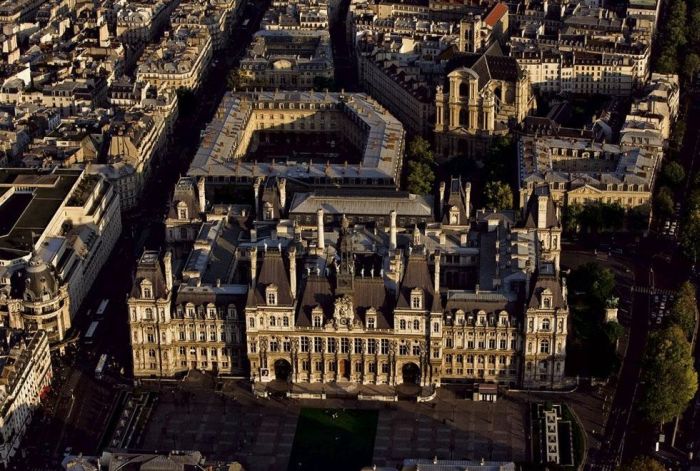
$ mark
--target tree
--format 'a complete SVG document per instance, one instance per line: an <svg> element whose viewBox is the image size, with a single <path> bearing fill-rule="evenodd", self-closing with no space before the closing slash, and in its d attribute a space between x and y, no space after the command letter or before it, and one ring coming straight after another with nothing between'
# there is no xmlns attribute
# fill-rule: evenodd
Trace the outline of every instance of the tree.
<svg viewBox="0 0 700 471"><path fill-rule="evenodd" d="M407 179L408 183L408 192L420 195L426 195L433 190L433 184L435 181L435 175L430 167L424 162L414 162L408 162L408 175Z"/></svg>
<svg viewBox="0 0 700 471"><path fill-rule="evenodd" d="M682 285L672 305L669 317L667 318L669 322L676 325L682 329L688 339L691 340L695 328L696 318L697 303L695 286L689 282L682 283Z"/></svg>
<svg viewBox="0 0 700 471"><path fill-rule="evenodd" d="M686 80L691 81L694 79L695 75L700 69L700 56L692 51L685 57L683 70Z"/></svg>
<svg viewBox="0 0 700 471"><path fill-rule="evenodd" d="M511 209L513 205L513 194L512 190L508 184L500 181L491 181L486 184L484 190L484 206L489 209L503 210L504 209Z"/></svg>
<svg viewBox="0 0 700 471"><path fill-rule="evenodd" d="M649 203L644 204L630 209L627 214L627 226L630 231L637 232L643 232L649 229L649 225L651 209Z"/></svg>
<svg viewBox="0 0 700 471"><path fill-rule="evenodd" d="M688 40L692 46L695 51L700 45L700 10L696 9L695 7L691 7L691 14L688 20L689 23L687 33L688 31Z"/></svg>
<svg viewBox="0 0 700 471"><path fill-rule="evenodd" d="M606 268L595 262L591 262L581 265L572 271L569 279L573 290L586 292L586 298L595 311L602 312L607 302L613 295L615 287L615 280L614 275L610 269Z"/></svg>
<svg viewBox="0 0 700 471"><path fill-rule="evenodd" d="M661 463L654 459L650 457L646 456L638 456L633 461L626 465L619 467L617 471L665 471L665 467Z"/></svg>
<svg viewBox="0 0 700 471"><path fill-rule="evenodd" d="M664 166L662 174L665 182L672 187L680 184L684 181L685 177L685 170L679 163L671 161Z"/></svg>
<svg viewBox="0 0 700 471"><path fill-rule="evenodd" d="M674 207L673 193L668 187L664 186L659 189L659 190L654 200L656 211L662 216L669 216L673 213Z"/></svg>
<svg viewBox="0 0 700 471"><path fill-rule="evenodd" d="M697 390L697 374L693 367L693 358L691 352L691 347L682 329L672 324L661 331L653 333L648 340L643 359L642 379L644 384L640 409L646 420L653 424L666 423L683 412L689 402L694 396Z"/></svg>
<svg viewBox="0 0 700 471"><path fill-rule="evenodd" d="M419 194L429 194L432 190L435 179L435 175L433 171L434 161L434 156L430 146L429 142L421 137L417 137L409 143L408 150L408 165L407 186L408 192Z"/></svg>
<svg viewBox="0 0 700 471"><path fill-rule="evenodd" d="M580 226L580 218L583 211L583 206L579 203L571 203L565 207L563 218L564 230L567 232L577 232Z"/></svg>
<svg viewBox="0 0 700 471"><path fill-rule="evenodd" d="M695 208L690 210L685 222L683 230L680 234L680 242L684 252L687 256L695 262L700 254L700 208Z"/></svg>
<svg viewBox="0 0 700 471"><path fill-rule="evenodd" d="M422 137L416 137L409 143L408 150L408 154L409 160L418 161L422 161L429 164L434 164L434 156L432 151L430 147L430 143Z"/></svg>
<svg viewBox="0 0 700 471"><path fill-rule="evenodd" d="M599 203L601 211L601 216L604 229L613 230L613 231L621 229L623 224L625 212L624 208L619 203Z"/></svg>

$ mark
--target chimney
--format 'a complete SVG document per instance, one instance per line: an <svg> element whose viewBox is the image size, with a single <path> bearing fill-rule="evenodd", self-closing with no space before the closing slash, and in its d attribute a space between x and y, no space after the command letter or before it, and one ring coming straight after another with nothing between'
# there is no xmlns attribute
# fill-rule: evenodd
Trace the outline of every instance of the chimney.
<svg viewBox="0 0 700 471"><path fill-rule="evenodd" d="M547 222L547 205L548 199L547 195L538 195L537 198L538 209L537 214L537 228L542 229L546 228Z"/></svg>
<svg viewBox="0 0 700 471"><path fill-rule="evenodd" d="M464 202L465 206L465 215L467 220L467 224L470 217L470 203L471 183L466 181L464 189L465 193L464 199L466 200Z"/></svg>
<svg viewBox="0 0 700 471"><path fill-rule="evenodd" d="M254 182L253 188L254 190L254 203L255 215L255 219L257 219L259 212L259 192L261 183L261 179L260 178L256 178Z"/></svg>
<svg viewBox="0 0 700 471"><path fill-rule="evenodd" d="M171 292L173 288L172 260L172 254L170 250L165 252L163 259L164 269L164 273L167 291Z"/></svg>
<svg viewBox="0 0 700 471"><path fill-rule="evenodd" d="M206 194L205 179L204 177L200 177L197 183L200 212L206 212Z"/></svg>
<svg viewBox="0 0 700 471"><path fill-rule="evenodd" d="M440 265L441 255L440 250L436 250L434 254L434 289L436 296L440 291Z"/></svg>
<svg viewBox="0 0 700 471"><path fill-rule="evenodd" d="M324 221L324 212L322 208L317 209L317 222L318 244L318 248L324 251L325 247Z"/></svg>
<svg viewBox="0 0 700 471"><path fill-rule="evenodd" d="M395 250L397 246L397 225L396 227L397 214L395 210L391 210L390 215L390 239L389 246L390 250Z"/></svg>
<svg viewBox="0 0 700 471"><path fill-rule="evenodd" d="M446 187L446 183L443 181L441 181L439 187L439 203L438 214L443 215L440 213L442 213L444 202Z"/></svg>
<svg viewBox="0 0 700 471"><path fill-rule="evenodd" d="M296 261L296 249L294 245L290 243L290 247L288 251L289 261L289 271L290 287L292 299L296 299L297 289L297 284Z"/></svg>
<svg viewBox="0 0 700 471"><path fill-rule="evenodd" d="M257 248L258 247L254 246L251 248L250 255L251 277L251 286L255 285L257 270Z"/></svg>
<svg viewBox="0 0 700 471"><path fill-rule="evenodd" d="M278 181L279 196L280 202L280 211L283 213L286 207L286 179L281 177Z"/></svg>

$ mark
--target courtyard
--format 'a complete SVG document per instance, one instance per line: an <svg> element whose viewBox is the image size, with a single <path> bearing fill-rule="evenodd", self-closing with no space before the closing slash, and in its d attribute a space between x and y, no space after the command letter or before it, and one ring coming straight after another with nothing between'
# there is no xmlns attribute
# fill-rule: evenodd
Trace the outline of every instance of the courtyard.
<svg viewBox="0 0 700 471"><path fill-rule="evenodd" d="M250 393L249 383L241 381L225 384L219 392L212 389L182 390L179 383L161 391L137 446L146 449L189 449L201 451L209 460L240 461L247 470L257 471L325 469L320 465L339 464L335 469L359 469L356 465L396 466L406 458L479 459L522 461L526 459L526 427L527 405L521 398L504 397L496 403L481 403L462 398L445 389L440 390L436 399L428 403L401 401L393 403L336 399L319 400L257 399Z"/></svg>

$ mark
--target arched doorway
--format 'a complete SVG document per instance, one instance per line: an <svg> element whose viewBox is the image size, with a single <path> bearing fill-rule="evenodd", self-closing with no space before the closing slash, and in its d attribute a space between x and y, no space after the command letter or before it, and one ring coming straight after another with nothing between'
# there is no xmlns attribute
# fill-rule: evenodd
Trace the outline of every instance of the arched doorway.
<svg viewBox="0 0 700 471"><path fill-rule="evenodd" d="M338 378L342 380L350 380L350 364L349 360L343 359L344 360L339 360L338 365Z"/></svg>
<svg viewBox="0 0 700 471"><path fill-rule="evenodd" d="M420 384L420 368L414 363L410 362L403 365L402 370L403 384Z"/></svg>
<svg viewBox="0 0 700 471"><path fill-rule="evenodd" d="M291 364L287 360L283 359L278 359L280 360L275 361L274 366L275 379L282 381L288 381L290 378L292 370Z"/></svg>

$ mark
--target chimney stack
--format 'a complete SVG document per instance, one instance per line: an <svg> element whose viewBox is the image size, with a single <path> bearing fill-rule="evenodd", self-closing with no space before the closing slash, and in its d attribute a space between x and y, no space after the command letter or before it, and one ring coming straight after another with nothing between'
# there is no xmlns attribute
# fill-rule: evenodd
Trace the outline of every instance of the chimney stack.
<svg viewBox="0 0 700 471"><path fill-rule="evenodd" d="M251 278L251 286L255 285L257 270L257 248L258 247L254 246L251 248L250 255Z"/></svg>
<svg viewBox="0 0 700 471"><path fill-rule="evenodd" d="M397 224L396 226L397 215L396 210L391 210L390 215L390 239L389 246L390 250L395 250L397 247Z"/></svg>
<svg viewBox="0 0 700 471"><path fill-rule="evenodd" d="M442 217L446 187L446 183L443 181L441 181L439 187L439 203L438 214Z"/></svg>
<svg viewBox="0 0 700 471"><path fill-rule="evenodd" d="M165 252L163 260L164 268L164 277L165 275L166 288L169 293L172 292L173 286L172 260L172 254L170 250Z"/></svg>
<svg viewBox="0 0 700 471"><path fill-rule="evenodd" d="M205 182L205 178L200 176L197 183L199 203L199 209L202 213L206 212L206 197L205 190L206 192Z"/></svg>
<svg viewBox="0 0 700 471"><path fill-rule="evenodd" d="M297 289L297 284L296 261L296 247L291 243L288 251L289 261L289 271L290 287L292 299L296 299Z"/></svg>
<svg viewBox="0 0 700 471"><path fill-rule="evenodd" d="M317 209L317 222L318 244L318 248L324 251L325 247L324 221L324 212L322 208Z"/></svg>
<svg viewBox="0 0 700 471"><path fill-rule="evenodd" d="M441 254L440 250L436 250L434 254L434 287L435 295L439 295L440 289L440 268Z"/></svg>
<svg viewBox="0 0 700 471"><path fill-rule="evenodd" d="M257 219L259 214L259 192L261 183L261 179L259 177L255 179L253 187L254 191L254 203L255 215L254 219Z"/></svg>
<svg viewBox="0 0 700 471"><path fill-rule="evenodd" d="M278 181L278 185L280 202L280 211L283 213L286 207L286 179L281 177Z"/></svg>
<svg viewBox="0 0 700 471"><path fill-rule="evenodd" d="M470 218L470 203L471 183L466 181L464 189L465 193L465 214L467 221L467 225Z"/></svg>

